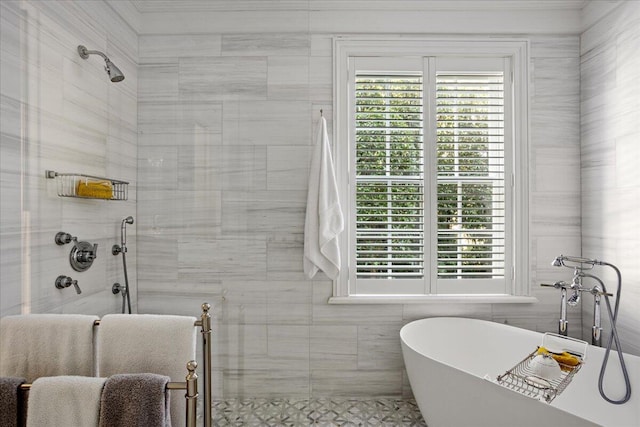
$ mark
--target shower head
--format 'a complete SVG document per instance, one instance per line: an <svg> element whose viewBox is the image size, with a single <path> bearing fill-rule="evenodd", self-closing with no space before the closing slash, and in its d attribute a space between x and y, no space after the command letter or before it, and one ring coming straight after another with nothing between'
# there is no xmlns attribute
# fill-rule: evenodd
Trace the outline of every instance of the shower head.
<svg viewBox="0 0 640 427"><path fill-rule="evenodd" d="M112 82L119 82L124 80L124 76L120 69L114 64L110 60L105 54L99 51L93 51L87 50L86 46L80 45L77 48L79 54L81 58L86 59L92 54L96 54L100 56L104 59L105 63L105 70L109 76Z"/></svg>
<svg viewBox="0 0 640 427"><path fill-rule="evenodd" d="M108 59L104 61L106 62L105 68L112 82L119 82L125 79L123 74L118 67L109 60Z"/></svg>
<svg viewBox="0 0 640 427"><path fill-rule="evenodd" d="M134 218L131 216L129 216L124 219L123 218L123 223L132 224L134 223Z"/></svg>

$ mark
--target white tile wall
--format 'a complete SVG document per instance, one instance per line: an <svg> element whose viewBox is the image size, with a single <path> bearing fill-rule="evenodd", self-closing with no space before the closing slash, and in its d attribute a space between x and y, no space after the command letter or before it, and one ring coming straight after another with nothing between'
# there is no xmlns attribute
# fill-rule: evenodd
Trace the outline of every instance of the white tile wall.
<svg viewBox="0 0 640 427"><path fill-rule="evenodd" d="M151 224L140 225L140 307L146 311L185 309L194 294L208 292L217 314L218 355L213 359L220 384L215 391L226 396L339 395L399 395L410 393L403 367L398 331L404 323L418 318L435 315L476 317L539 330L556 330L559 294L537 287L541 281L557 280L558 272L549 265L555 254L580 248L579 152L579 44L576 36L532 36L531 163L531 202L532 285L540 303L525 306L468 304L343 306L326 304L333 285L326 279L307 281L302 274L302 237L312 130L322 108L329 119L332 111L332 64L330 36L312 33L243 32L244 24L233 34L211 29L212 45L221 40L221 49L196 58L173 47L183 44L188 34L140 36L140 44L154 56L141 55L141 75L139 174L141 193L138 204L142 222L160 216L165 222L157 233ZM205 121L216 136L210 143L206 156L198 155L196 164L177 160L178 172L172 166L184 151L190 160L193 147L199 144L190 128ZM195 221L176 214L173 197L196 189L201 198L179 198L183 211L201 211L202 199L214 199L207 214ZM193 280L201 291L188 293L189 299L176 299L168 306L157 297L176 283L189 288ZM180 179L184 168L191 173L210 171L209 180ZM570 314L573 335L581 335L579 310ZM169 236L175 236L177 249L160 248ZM162 167L149 166L149 158L164 158ZM162 45L172 53L162 54ZM208 109L216 114L201 114Z"/></svg>
<svg viewBox="0 0 640 427"><path fill-rule="evenodd" d="M191 315L205 299L215 305L215 393L217 397L367 396L411 394L399 352L398 332L403 323L426 316L468 316L503 322L537 330L556 330L559 298L555 291L539 288L541 282L558 280L568 273L549 266L555 254L580 252L581 230L580 167L580 67L634 82L631 48L638 30L629 27L618 40L619 66L611 68L599 40L611 40L611 34L586 33L582 42L596 47L581 51L577 35L531 34L531 110L530 183L531 285L540 302L532 305L470 304L349 306L326 305L332 286L327 279L305 280L302 271L302 237L311 136L320 109L331 120L333 102L331 32L357 32L359 27L344 14L312 2L298 10L227 10L210 13L142 13L138 36L106 2L2 2L2 71L1 242L2 270L0 314L11 314L26 309L51 312L115 312L120 302L107 291L121 273L118 260L106 252L118 237L120 219L135 212L137 239L130 238L130 268L138 283L139 311ZM597 94L615 87L615 81L586 80L582 88L583 175L588 183L590 167L617 179L637 174L624 158L636 155L632 131L617 136L615 150L601 158L587 148L603 144L589 136L601 135L602 124L584 119L607 107ZM49 183L41 179L45 169L78 170L131 180L130 201L125 203L65 200L56 197ZM66 249L52 245L53 235L61 229L98 241L102 251L92 270L86 273L86 290L81 299L53 288L54 275L66 273ZM74 51L79 42L105 50L128 77L122 84L109 84L99 62L83 62ZM389 21L388 10L367 11L373 21L388 20L384 31L430 33L416 18L403 25ZM592 226L585 240L637 252L637 238L614 244ZM571 335L581 335L581 312L570 311ZM606 203L612 213L627 188L617 187ZM623 306L622 325L637 321L628 304ZM615 217L632 225L632 214ZM501 32L500 25L479 32ZM22 124L29 130L23 146ZM119 30L110 33L101 21ZM572 19L566 32L575 33ZM624 97L626 105L639 96ZM614 173L606 168L617 160ZM20 17L20 8L26 6L28 13Z"/></svg>
<svg viewBox="0 0 640 427"><path fill-rule="evenodd" d="M637 213L640 209L640 176L637 165L640 154L640 84L638 77L640 68L640 2L631 1L623 3L581 36L581 82L582 194L582 252L584 256L600 259L614 264L620 268L623 281L618 328L623 351L640 355L640 265L637 260L640 249L640 221ZM615 292L617 281L609 268L599 267L593 273L604 279L609 292ZM593 301L587 298L583 308L584 337L590 337ZM609 335L605 333L605 343Z"/></svg>
<svg viewBox="0 0 640 427"><path fill-rule="evenodd" d="M120 310L121 297L111 294L112 283L124 281L121 258L111 255L111 246L119 241L121 220L128 215L136 215L137 149L137 35L107 3L100 1L54 2L28 1L0 1L0 110L0 147L0 315L34 312L103 314ZM91 174L129 181L129 200L125 202L61 198L56 195L56 182L44 178L47 169L65 173ZM57 246L53 238L59 230L99 245L97 258L89 270L79 273L71 269L68 260L71 245ZM79 44L105 52L126 76L122 83L111 83L103 69L104 63L95 55L84 61L75 50ZM136 241L134 224L128 239L128 266L135 308L136 280ZM54 287L56 277L63 274L78 280L83 294L77 295L72 288L59 290Z"/></svg>

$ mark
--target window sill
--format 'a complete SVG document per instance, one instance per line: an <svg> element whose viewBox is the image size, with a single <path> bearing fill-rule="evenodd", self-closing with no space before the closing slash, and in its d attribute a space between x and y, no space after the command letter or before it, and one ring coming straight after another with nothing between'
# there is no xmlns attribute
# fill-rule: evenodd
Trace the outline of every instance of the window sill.
<svg viewBox="0 0 640 427"><path fill-rule="evenodd" d="M517 304L531 304L540 301L536 298L531 296L493 295L460 295L451 294L447 295L368 295L346 296L338 296L330 297L328 301L329 304L398 304L419 304L442 303L475 303L498 304L502 303Z"/></svg>

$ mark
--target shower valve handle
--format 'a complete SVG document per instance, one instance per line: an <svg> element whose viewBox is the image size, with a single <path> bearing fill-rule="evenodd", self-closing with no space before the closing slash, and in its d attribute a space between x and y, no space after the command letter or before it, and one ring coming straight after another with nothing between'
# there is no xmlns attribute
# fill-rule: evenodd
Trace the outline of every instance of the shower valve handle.
<svg viewBox="0 0 640 427"><path fill-rule="evenodd" d="M79 250L76 256L76 257L79 262L86 262L91 263L97 256L97 250L98 244L94 244L92 248L90 249Z"/></svg>
<svg viewBox="0 0 640 427"><path fill-rule="evenodd" d="M77 242L77 238L68 233L64 232L61 231L56 234L54 240L57 245L64 245L69 243L73 241Z"/></svg>
<svg viewBox="0 0 640 427"><path fill-rule="evenodd" d="M77 280L73 280L71 277L63 275L59 275L61 276L58 276L55 282L55 287L58 289L63 289L69 287L73 285L75 289L77 294L81 294L81 290L78 284Z"/></svg>
<svg viewBox="0 0 640 427"><path fill-rule="evenodd" d="M97 252L98 244L91 244L85 241L81 241L76 244L74 248L71 250L69 258L72 268L76 271L82 272L89 268L97 257Z"/></svg>

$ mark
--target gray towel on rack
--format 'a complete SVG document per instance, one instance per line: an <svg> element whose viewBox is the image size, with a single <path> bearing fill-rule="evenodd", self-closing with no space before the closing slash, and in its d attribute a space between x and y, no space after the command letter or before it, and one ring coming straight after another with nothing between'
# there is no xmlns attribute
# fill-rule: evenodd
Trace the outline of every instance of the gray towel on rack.
<svg viewBox="0 0 640 427"><path fill-rule="evenodd" d="M19 388L21 384L25 383L25 378L7 377L0 377L0 427L17 427L23 425L24 406L21 397L21 392Z"/></svg>
<svg viewBox="0 0 640 427"><path fill-rule="evenodd" d="M170 393L166 388L170 377L154 374L116 374L107 379L102 395L99 427L171 427L170 406Z"/></svg>

